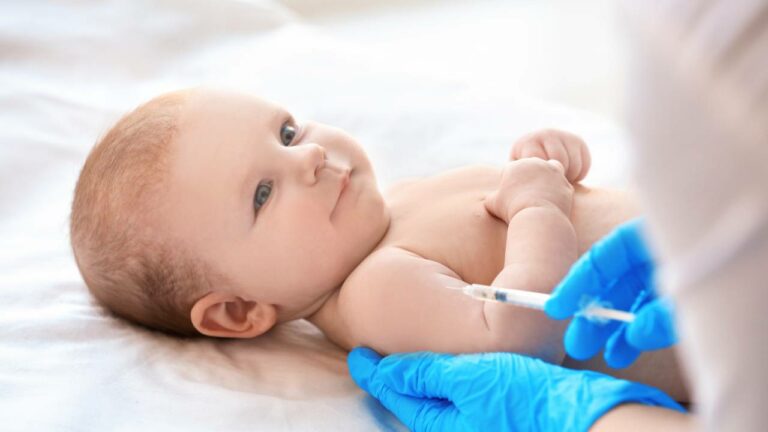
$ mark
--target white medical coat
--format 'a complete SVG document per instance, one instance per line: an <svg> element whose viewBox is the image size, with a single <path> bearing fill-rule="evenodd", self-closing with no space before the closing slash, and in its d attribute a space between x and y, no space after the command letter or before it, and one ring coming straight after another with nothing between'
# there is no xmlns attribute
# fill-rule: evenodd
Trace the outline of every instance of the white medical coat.
<svg viewBox="0 0 768 432"><path fill-rule="evenodd" d="M630 28L632 61L627 110L632 140L633 180L646 210L653 248L659 257L661 290L675 299L681 350L696 400L703 430L728 431L766 430L768 423L768 0L715 0L711 1L629 1L622 10Z"/></svg>

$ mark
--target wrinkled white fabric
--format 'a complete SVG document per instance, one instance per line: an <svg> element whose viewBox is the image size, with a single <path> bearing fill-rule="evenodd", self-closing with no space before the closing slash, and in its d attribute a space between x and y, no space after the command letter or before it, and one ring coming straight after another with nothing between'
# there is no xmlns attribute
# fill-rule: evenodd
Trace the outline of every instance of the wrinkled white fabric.
<svg viewBox="0 0 768 432"><path fill-rule="evenodd" d="M628 117L633 138L634 162L633 176L644 202L654 242L662 263L662 287L675 301L683 351L705 430L720 431L765 430L768 418L765 402L768 398L768 346L765 335L768 331L768 138L768 3L763 0L735 1L670 1L628 2L624 11L632 29L634 64L631 69Z"/></svg>
<svg viewBox="0 0 768 432"><path fill-rule="evenodd" d="M447 81L436 76L419 76L406 64L381 63L370 49L330 38L300 21L278 2L263 0L102 0L56 1L27 0L4 2L0 14L0 421L2 431L125 431L148 430L211 431L335 431L404 430L402 424L354 385L347 372L344 354L306 322L293 323L253 341L183 341L141 330L110 317L91 300L76 269L68 244L67 222L75 181L89 148L121 114L160 92L191 85L210 84L255 92L283 104L298 116L340 126L359 139L370 154L383 188L397 178L430 174L470 163L502 163L514 138L535 128L557 126L583 135L595 155L588 184L618 184L624 180L620 130L592 115L530 101L499 99L487 94L472 94L472 83Z"/></svg>

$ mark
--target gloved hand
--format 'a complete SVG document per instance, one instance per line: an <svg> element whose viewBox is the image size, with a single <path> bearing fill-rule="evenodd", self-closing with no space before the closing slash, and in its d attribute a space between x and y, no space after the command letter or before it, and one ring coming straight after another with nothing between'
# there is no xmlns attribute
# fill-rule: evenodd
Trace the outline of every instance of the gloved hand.
<svg viewBox="0 0 768 432"><path fill-rule="evenodd" d="M545 312L553 319L563 319L572 316L590 301L597 301L603 306L635 312L637 318L630 324L615 321L601 322L578 316L574 317L565 334L565 350L571 357L581 360L592 357L605 346L604 357L609 366L619 368L629 366L639 355L642 350L665 348L676 342L671 303L657 297L654 282L654 263L644 241L641 220L635 219L620 226L598 242L574 264L569 273L555 289L552 296L545 305Z"/></svg>
<svg viewBox="0 0 768 432"><path fill-rule="evenodd" d="M426 352L393 355L383 358L369 348L356 348L347 356L350 373L357 384L376 398L413 431L511 431L520 430L561 431L566 430L585 431L602 415L618 404L632 402L665 407L685 412L683 408L658 389L589 371L577 371L546 363L540 360L511 353L494 353L459 355L441 354Z"/></svg>

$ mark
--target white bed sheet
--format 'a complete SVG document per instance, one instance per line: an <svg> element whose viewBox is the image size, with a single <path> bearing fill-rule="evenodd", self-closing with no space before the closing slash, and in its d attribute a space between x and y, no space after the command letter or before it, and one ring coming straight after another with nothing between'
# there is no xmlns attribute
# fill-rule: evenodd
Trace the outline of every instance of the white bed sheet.
<svg viewBox="0 0 768 432"><path fill-rule="evenodd" d="M93 143L124 112L160 92L191 85L210 84L256 92L286 105L301 117L339 125L357 137L369 151L383 188L402 177L426 175L469 163L503 163L514 137L539 127L554 126L578 132L589 141L594 154L594 168L586 183L620 185L624 183L621 131L594 115L528 100L506 100L475 91L471 81L450 80L409 69L408 65L378 61L377 52L323 35L278 2L221 0L93 0L49 2L34 0L5 3L0 18L0 426L4 430L66 431L95 430L400 430L404 427L376 402L357 389L347 374L344 352L327 341L314 327L304 321L288 324L255 341L183 341L133 327L110 317L90 299L69 251L67 224L72 193L79 169Z"/></svg>

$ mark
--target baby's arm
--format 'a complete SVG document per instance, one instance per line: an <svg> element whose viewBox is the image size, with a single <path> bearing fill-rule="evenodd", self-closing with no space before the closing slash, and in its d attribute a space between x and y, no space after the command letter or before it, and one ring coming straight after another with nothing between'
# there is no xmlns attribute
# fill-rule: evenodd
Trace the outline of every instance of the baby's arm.
<svg viewBox="0 0 768 432"><path fill-rule="evenodd" d="M350 346L367 345L383 353L426 350L452 353L494 351L511 351L535 356L551 362L562 362L561 340L564 323L547 319L543 313L513 306L482 302L468 297L458 290L467 284L459 275L441 263L423 258L415 252L396 247L387 247L377 251L359 266L346 281L339 297L339 313L350 335ZM562 169L537 158L509 163L499 192L489 201L509 209L516 205L521 207L511 214L506 261L507 265L495 282L503 286L549 292L576 258L575 235L565 214L570 208L572 188L562 174ZM510 200L517 195L520 199Z"/></svg>
<svg viewBox="0 0 768 432"><path fill-rule="evenodd" d="M510 160L515 160L532 157L547 160L553 159L558 161L564 166L566 178L572 183L576 183L586 177L591 165L591 155L585 142L579 137L571 133L554 129L544 129L523 136L514 143L510 155Z"/></svg>
<svg viewBox="0 0 768 432"><path fill-rule="evenodd" d="M412 251L398 247L390 246L379 250L370 256L349 276L340 293L338 303L339 313L350 336L350 346L365 345L383 354L428 350L438 352L465 353L511 349L497 346L492 334L485 325L483 315L483 303L464 295L460 289L467 285L453 270L438 262L427 259Z"/></svg>
<svg viewBox="0 0 768 432"><path fill-rule="evenodd" d="M509 163L505 168L499 190L487 198L485 204L490 213L506 222L508 226L504 268L493 281L492 285L501 287L548 293L565 275L578 256L576 232L569 218L573 199L573 187L564 176L564 171L560 162L529 158ZM520 309L497 303L486 303L484 312L491 329L522 328L527 334L519 336L519 344L548 347L552 350L544 356L547 361L561 362L564 356L560 341L564 323L547 319L542 313L521 314Z"/></svg>

